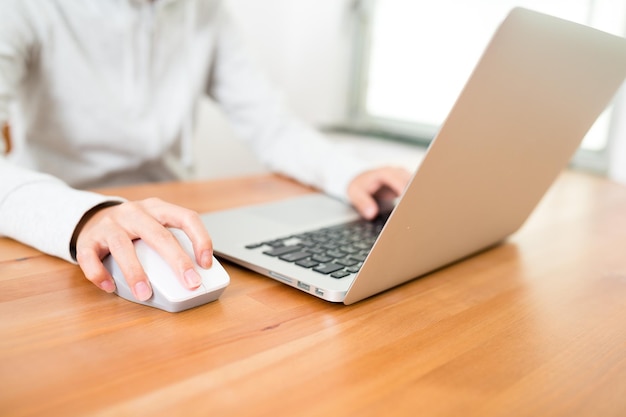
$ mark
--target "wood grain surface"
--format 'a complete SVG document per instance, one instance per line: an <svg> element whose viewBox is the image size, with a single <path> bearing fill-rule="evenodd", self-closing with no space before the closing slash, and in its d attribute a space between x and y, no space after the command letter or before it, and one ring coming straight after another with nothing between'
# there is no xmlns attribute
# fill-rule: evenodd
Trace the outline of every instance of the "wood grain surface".
<svg viewBox="0 0 626 417"><path fill-rule="evenodd" d="M86 280L78 267L6 238L0 239L0 416L533 416L626 416L626 188L594 176L569 172L562 175L521 230L500 246L351 306L331 304L224 261L232 282L218 301L176 315L139 305L102 292ZM132 199L156 196L201 212L307 193L311 190L279 176L266 175L206 182L170 183L101 190Z"/></svg>

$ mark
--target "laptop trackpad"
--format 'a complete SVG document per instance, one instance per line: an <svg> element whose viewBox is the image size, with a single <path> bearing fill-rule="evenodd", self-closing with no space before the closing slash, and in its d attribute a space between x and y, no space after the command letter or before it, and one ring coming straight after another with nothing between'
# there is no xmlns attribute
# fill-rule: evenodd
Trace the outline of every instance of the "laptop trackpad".
<svg viewBox="0 0 626 417"><path fill-rule="evenodd" d="M269 220L273 222L285 224L290 226L315 225L324 225L336 221L347 221L358 217L355 211L349 206L344 203L324 195L315 195L293 198L265 205L251 206L249 211L252 215L260 217L265 221Z"/></svg>
<svg viewBox="0 0 626 417"><path fill-rule="evenodd" d="M340 201L323 194L311 194L270 203L243 207L221 212L206 213L202 215L204 223L216 243L228 241L233 242L253 243L257 240L263 240L274 237L283 237L287 235L316 229L358 219L358 215L352 207Z"/></svg>

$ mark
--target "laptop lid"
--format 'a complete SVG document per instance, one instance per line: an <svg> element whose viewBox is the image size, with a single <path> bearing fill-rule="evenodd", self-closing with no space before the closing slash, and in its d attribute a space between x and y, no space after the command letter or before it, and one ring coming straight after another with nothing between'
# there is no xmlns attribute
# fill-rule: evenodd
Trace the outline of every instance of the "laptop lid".
<svg viewBox="0 0 626 417"><path fill-rule="evenodd" d="M498 29L433 142L405 194L383 231L360 275L349 290L345 303L352 303L498 243L518 229L531 213L547 190L572 157L585 135L626 77L626 40L591 28L521 8L515 8ZM387 273L389 265L393 265L394 273Z"/></svg>
<svg viewBox="0 0 626 417"><path fill-rule="evenodd" d="M522 225L578 147L587 131L606 106L626 76L626 40L587 27L517 7L511 12L498 29L385 226L354 280L338 280L245 248L246 244L357 218L352 209L328 197L318 194L257 206L204 214L202 219L213 238L216 254L321 298L350 304L398 285L499 243Z"/></svg>

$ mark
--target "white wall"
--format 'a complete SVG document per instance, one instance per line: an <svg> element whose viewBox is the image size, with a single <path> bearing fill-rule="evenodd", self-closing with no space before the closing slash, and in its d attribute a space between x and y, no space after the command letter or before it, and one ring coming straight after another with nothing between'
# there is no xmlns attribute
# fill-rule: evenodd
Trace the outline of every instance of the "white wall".
<svg viewBox="0 0 626 417"><path fill-rule="evenodd" d="M350 77L352 24L350 11L353 0L225 0L245 39L257 61L266 71L270 78L286 95L287 100L293 110L306 121L319 125L332 123L342 118L346 110L347 102L347 92Z"/></svg>

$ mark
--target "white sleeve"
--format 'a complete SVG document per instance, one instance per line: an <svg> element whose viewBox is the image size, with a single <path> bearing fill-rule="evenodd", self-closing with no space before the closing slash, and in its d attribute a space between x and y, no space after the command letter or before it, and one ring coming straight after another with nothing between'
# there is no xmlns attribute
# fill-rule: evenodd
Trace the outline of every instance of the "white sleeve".
<svg viewBox="0 0 626 417"><path fill-rule="evenodd" d="M218 102L240 137L250 145L262 162L272 170L292 177L303 183L315 186L336 197L346 199L348 183L358 174L371 167L366 162L340 151L331 141L315 130L300 121L287 111L280 98L260 72L252 63L245 51L243 45L228 16L224 13L218 32L218 37L208 93Z"/></svg>
<svg viewBox="0 0 626 417"><path fill-rule="evenodd" d="M70 253L70 242L75 228L84 214L93 207L105 202L118 200L92 193L75 190L54 177L20 168L9 162L0 152L0 236L6 236L34 247L46 253L74 262ZM9 120L8 110L10 102L14 99L18 86L26 73L26 64L30 58L33 42L33 37L26 20L20 12L22 6L19 1L14 2L2 1L0 5L0 14L2 21L0 28L0 126Z"/></svg>
<svg viewBox="0 0 626 417"><path fill-rule="evenodd" d="M0 158L0 236L9 237L54 256L62 258L71 262L75 262L70 252L70 244L75 228L85 213L95 206L108 202L122 200L84 191L74 190L61 181L49 175L28 171L12 165L3 158Z"/></svg>

